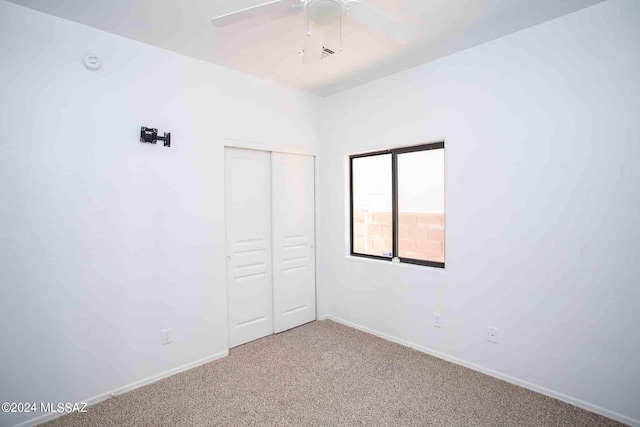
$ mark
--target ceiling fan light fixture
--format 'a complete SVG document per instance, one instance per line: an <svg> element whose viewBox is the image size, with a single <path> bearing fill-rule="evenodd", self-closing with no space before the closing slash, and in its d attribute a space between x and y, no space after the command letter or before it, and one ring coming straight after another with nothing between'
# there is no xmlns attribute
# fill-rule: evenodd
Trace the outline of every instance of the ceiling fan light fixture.
<svg viewBox="0 0 640 427"><path fill-rule="evenodd" d="M344 7L341 2L334 0L316 0L310 2L308 6L309 19L318 25L325 26L331 25L337 22L344 12Z"/></svg>

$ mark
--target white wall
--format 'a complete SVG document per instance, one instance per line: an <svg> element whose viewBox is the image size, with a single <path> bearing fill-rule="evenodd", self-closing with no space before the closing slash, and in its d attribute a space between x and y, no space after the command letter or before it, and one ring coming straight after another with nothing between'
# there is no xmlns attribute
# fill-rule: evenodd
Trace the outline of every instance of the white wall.
<svg viewBox="0 0 640 427"><path fill-rule="evenodd" d="M227 350L227 326L224 243L223 140L228 138L316 149L315 97L219 67L0 1L0 234L0 310L3 330L0 345L0 402L76 402ZM142 124L173 133L171 149L137 142ZM103 70L90 73L81 63L84 53L93 52L104 60ZM174 344L160 345L160 329L174 328ZM0 425L11 425L31 417L0 414Z"/></svg>
<svg viewBox="0 0 640 427"><path fill-rule="evenodd" d="M323 127L326 131L321 186L322 210L319 238L319 283L327 289L327 311L331 316L437 352L557 394L564 394L578 403L640 425L640 315L639 304L640 202L640 74L640 4L635 0L611 0L567 16L332 97L324 102ZM347 154L441 140L446 140L446 270L348 257ZM489 343L485 337L488 325L499 328L499 345ZM433 312L443 313L444 329L433 328Z"/></svg>

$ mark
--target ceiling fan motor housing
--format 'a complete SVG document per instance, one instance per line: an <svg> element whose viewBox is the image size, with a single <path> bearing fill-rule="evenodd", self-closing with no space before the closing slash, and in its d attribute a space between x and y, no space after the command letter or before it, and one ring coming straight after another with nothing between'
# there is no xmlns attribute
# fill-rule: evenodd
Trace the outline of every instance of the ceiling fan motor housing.
<svg viewBox="0 0 640 427"><path fill-rule="evenodd" d="M309 19L318 25L325 26L331 25L338 21L345 11L345 6L343 2L339 0L310 0L307 7L308 7Z"/></svg>

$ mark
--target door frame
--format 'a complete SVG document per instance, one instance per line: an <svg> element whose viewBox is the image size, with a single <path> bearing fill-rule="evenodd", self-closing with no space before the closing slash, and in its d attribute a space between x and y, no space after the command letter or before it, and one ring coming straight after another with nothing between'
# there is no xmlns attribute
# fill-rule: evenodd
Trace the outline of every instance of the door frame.
<svg viewBox="0 0 640 427"><path fill-rule="evenodd" d="M318 252L317 238L318 234L318 207L319 161L318 150L282 144L274 144L242 140L230 138L224 138L222 158L223 160L223 176L226 176L226 164L224 152L226 148L236 148L260 151L275 152L298 155L304 155L313 157L314 163L314 250L314 256L315 304L316 320L324 318L323 311L320 310L321 304L318 289L318 270L317 266ZM225 264L224 281L226 289L226 317L227 349L229 349L229 290L227 281L228 267L226 248L227 235L226 235L228 222L227 219L226 206L225 204L224 213L225 247L224 259ZM224 195L223 199L226 205L226 193L227 189L225 183L224 188Z"/></svg>

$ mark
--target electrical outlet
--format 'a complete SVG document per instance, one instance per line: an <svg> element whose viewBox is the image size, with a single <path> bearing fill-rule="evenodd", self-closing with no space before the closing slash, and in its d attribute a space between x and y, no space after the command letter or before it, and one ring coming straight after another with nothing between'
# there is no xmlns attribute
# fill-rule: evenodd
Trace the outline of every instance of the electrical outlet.
<svg viewBox="0 0 640 427"><path fill-rule="evenodd" d="M441 328L443 327L442 319L442 315L439 313L434 313L434 327Z"/></svg>
<svg viewBox="0 0 640 427"><path fill-rule="evenodd" d="M162 344L164 345L172 343L173 333L171 328L167 329L165 329L161 331L162 337Z"/></svg>
<svg viewBox="0 0 640 427"><path fill-rule="evenodd" d="M498 329L494 327L488 327L488 341L494 343L498 344Z"/></svg>

